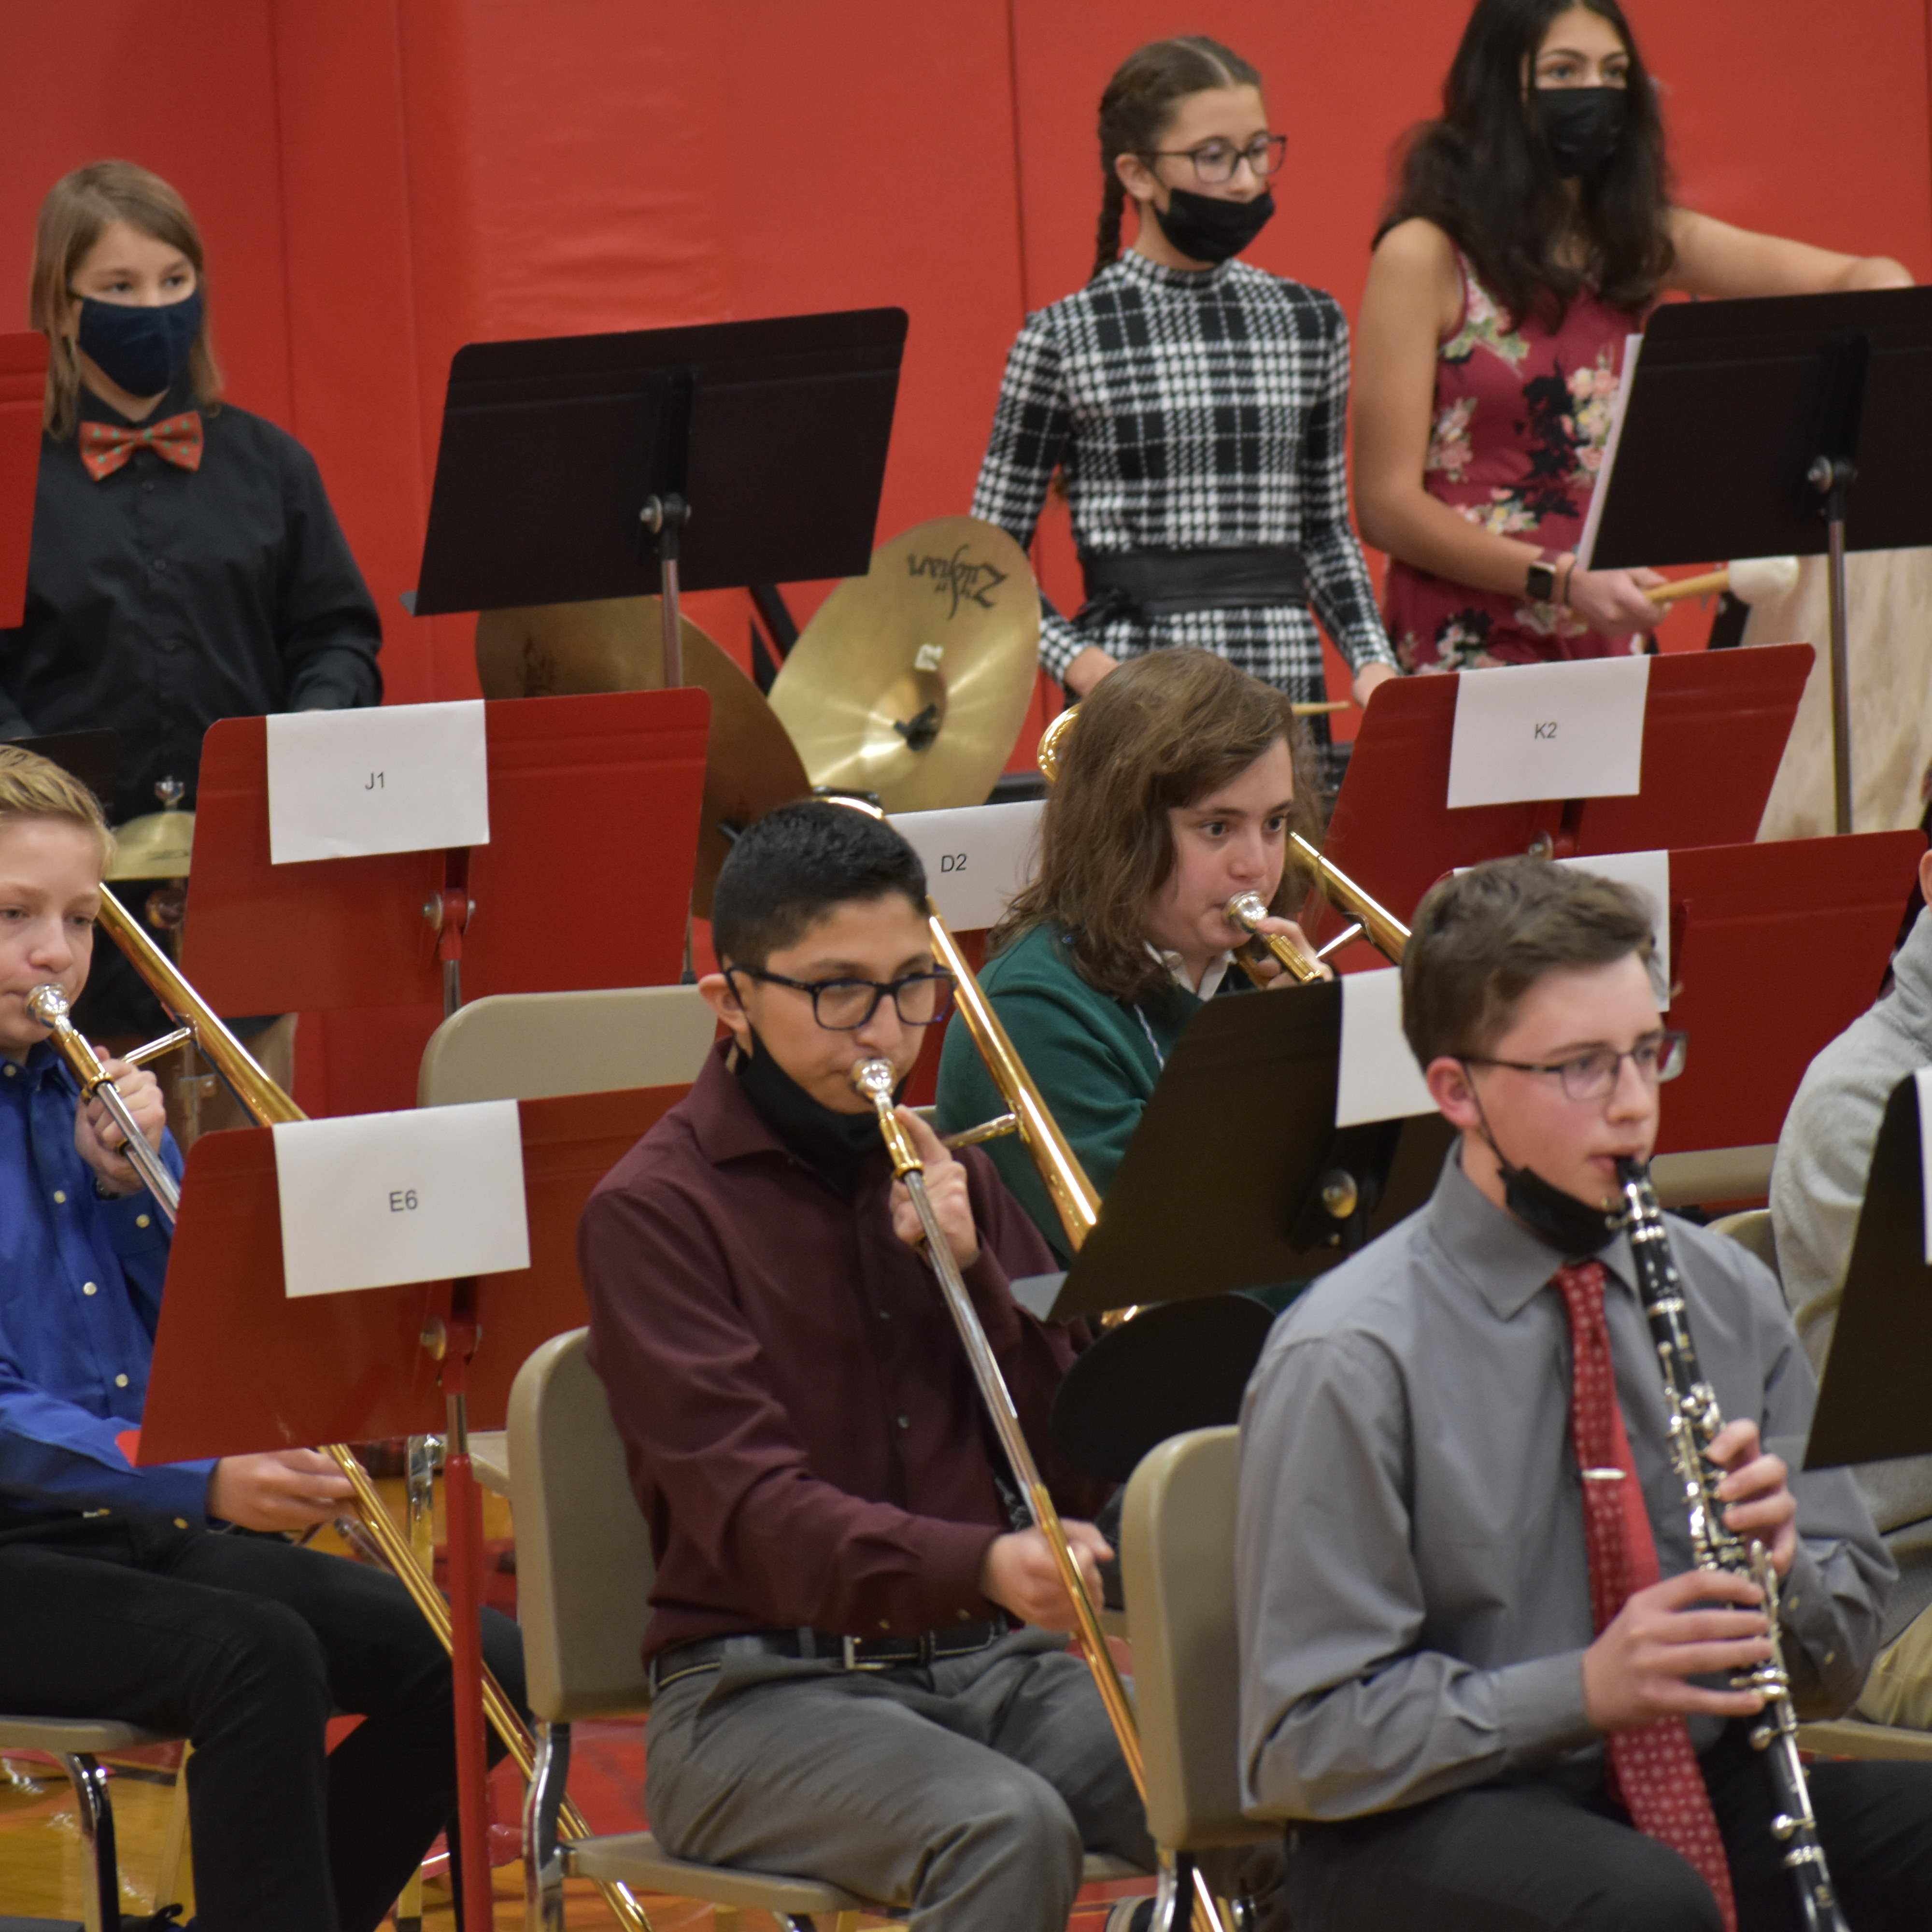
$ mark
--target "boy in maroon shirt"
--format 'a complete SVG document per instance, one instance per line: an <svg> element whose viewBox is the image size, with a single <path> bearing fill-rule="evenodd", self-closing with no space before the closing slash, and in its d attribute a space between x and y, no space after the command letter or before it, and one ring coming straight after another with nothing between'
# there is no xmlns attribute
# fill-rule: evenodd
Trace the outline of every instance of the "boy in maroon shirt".
<svg viewBox="0 0 1932 1932"><path fill-rule="evenodd" d="M712 939L724 969L699 983L730 1032L688 1096L600 1184L580 1233L594 1363L605 1384L659 1564L646 1642L656 1696L648 1733L652 1822L668 1850L698 1861L817 1877L912 1914L920 1928L1061 1930L1078 1888L1083 1849L1154 1863L1142 1808L1084 1663L1064 1647L1072 1616L1046 1539L1015 1519L970 1375L918 1241L920 1225L850 1072L858 1061L884 1057L907 1072L949 992L928 946L920 862L896 832L861 811L813 802L784 808L748 829L734 848L715 893ZM1040 1322L1013 1298L1010 1282L1052 1268L1050 1252L977 1151L950 1155L918 1118L901 1110L924 1159L933 1205L1042 1462L1051 1394L1083 1339L1077 1328ZM1105 1540L1084 1520L1066 1526L1096 1602ZM1054 1491L1077 1518L1102 1499L1093 1486L1062 1476Z"/></svg>

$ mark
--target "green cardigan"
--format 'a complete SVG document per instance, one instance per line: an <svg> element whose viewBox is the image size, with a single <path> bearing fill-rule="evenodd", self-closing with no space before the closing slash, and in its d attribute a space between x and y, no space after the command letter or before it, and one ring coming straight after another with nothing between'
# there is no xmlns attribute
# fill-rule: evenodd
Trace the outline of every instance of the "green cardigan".
<svg viewBox="0 0 1932 1932"><path fill-rule="evenodd" d="M1104 1196L1157 1079L1162 1060L1202 1002L1178 986L1159 987L1131 1006L1103 994L1082 978L1060 929L1043 926L1031 930L987 964L980 979L1023 1062L1096 1190ZM1006 1112L963 1023L955 1021L946 1026L938 1084L936 1120L941 1132L956 1132ZM1031 1156L1016 1135L986 1144L1002 1178L1064 1263L1071 1260L1064 1228Z"/></svg>

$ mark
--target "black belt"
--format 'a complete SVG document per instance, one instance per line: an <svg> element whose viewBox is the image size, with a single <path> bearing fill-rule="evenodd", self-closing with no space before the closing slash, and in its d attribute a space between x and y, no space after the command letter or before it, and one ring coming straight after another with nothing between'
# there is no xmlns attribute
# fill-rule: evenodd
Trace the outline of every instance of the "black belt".
<svg viewBox="0 0 1932 1932"><path fill-rule="evenodd" d="M763 1654L830 1663L843 1670L882 1670L925 1664L938 1659L969 1654L988 1647L1008 1634L1010 1627L1003 1618L904 1638L859 1639L803 1628L767 1631L683 1642L669 1646L652 1658L647 1672L652 1695L681 1678L717 1670L728 1657L742 1654Z"/></svg>
<svg viewBox="0 0 1932 1932"><path fill-rule="evenodd" d="M1076 621L1104 620L1114 616L1164 616L1201 610L1306 604L1308 594L1306 566L1300 550L1292 544L1204 549L1150 549L1118 553L1083 553L1081 559L1088 600Z"/></svg>

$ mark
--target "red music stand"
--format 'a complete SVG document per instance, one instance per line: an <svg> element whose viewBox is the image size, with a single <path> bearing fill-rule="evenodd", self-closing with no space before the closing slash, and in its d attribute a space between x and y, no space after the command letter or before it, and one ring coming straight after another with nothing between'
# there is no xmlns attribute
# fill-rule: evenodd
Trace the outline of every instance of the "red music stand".
<svg viewBox="0 0 1932 1932"><path fill-rule="evenodd" d="M1405 920L1430 886L1452 868L1526 851L1546 838L1552 856L1748 843L1754 839L1814 658L1808 644L1658 656L1651 661L1642 752L1642 790L1633 796L1446 808L1457 676L1420 676L1383 686L1366 710L1324 848L1331 861ZM1346 922L1330 908L1324 910L1314 936L1325 944ZM1364 947L1348 964L1382 964Z"/></svg>
<svg viewBox="0 0 1932 1932"><path fill-rule="evenodd" d="M496 701L485 704L490 838L488 845L276 866L270 861L265 720L222 720L207 732L198 788L194 860L183 940L182 971L218 1012L234 1015L443 1004L452 952L461 960L463 996L674 983L681 976L705 762L710 702L701 688Z"/></svg>
<svg viewBox="0 0 1932 1932"><path fill-rule="evenodd" d="M465 1447L470 1429L503 1426L512 1381L524 1359L542 1342L588 1319L576 1258L576 1228L589 1192L632 1145L688 1090L677 1086L519 1102L531 1255L529 1269L466 1280L424 1283L290 1300L285 1294L272 1130L213 1133L196 1142L188 1159L137 1453L140 1466L450 1430L446 1472L456 1738L466 1920L471 1930L491 1922L480 1625L482 1550L481 1499Z"/></svg>
<svg viewBox="0 0 1932 1932"><path fill-rule="evenodd" d="M1924 841L1915 830L1676 850L1670 854L1671 969L1678 986L1666 1022L1690 1035L1685 1072L1664 1093L1658 1152L1774 1143L1809 1061L1876 998Z"/></svg>
<svg viewBox="0 0 1932 1932"><path fill-rule="evenodd" d="M0 629L18 626L23 620L36 496L48 351L46 338L36 331L0 334Z"/></svg>

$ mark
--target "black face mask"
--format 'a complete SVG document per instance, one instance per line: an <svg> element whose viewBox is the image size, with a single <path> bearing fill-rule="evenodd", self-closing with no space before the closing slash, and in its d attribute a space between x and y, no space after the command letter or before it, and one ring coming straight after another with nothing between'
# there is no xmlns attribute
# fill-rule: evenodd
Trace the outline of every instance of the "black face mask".
<svg viewBox="0 0 1932 1932"><path fill-rule="evenodd" d="M1504 1201L1507 1209L1568 1260L1599 1254L1622 1230L1624 1221L1621 1211L1607 1211L1558 1188L1528 1168L1514 1167L1502 1152L1477 1102L1483 1136L1498 1162L1504 1188Z"/></svg>
<svg viewBox="0 0 1932 1932"><path fill-rule="evenodd" d="M789 1150L848 1199L855 1193L864 1164L872 1156L884 1159L886 1151L876 1116L869 1107L863 1114L837 1112L812 1096L782 1069L753 1030L754 1052L738 1051L736 1075L755 1110Z"/></svg>
<svg viewBox="0 0 1932 1932"><path fill-rule="evenodd" d="M1218 265L1239 254L1253 241L1276 212L1270 191L1246 202L1209 196L1174 188L1166 212L1154 209L1154 217L1172 247L1190 260Z"/></svg>
<svg viewBox="0 0 1932 1932"><path fill-rule="evenodd" d="M1616 153L1626 123L1628 90L1615 86L1573 88L1543 88L1532 89L1529 97L1532 124L1540 134L1562 176L1593 181L1604 173Z"/></svg>
<svg viewBox="0 0 1932 1932"><path fill-rule="evenodd" d="M158 307L110 303L82 297L78 334L78 345L110 380L133 397L155 396L170 388L182 374L202 325L203 302L198 289L182 300Z"/></svg>

